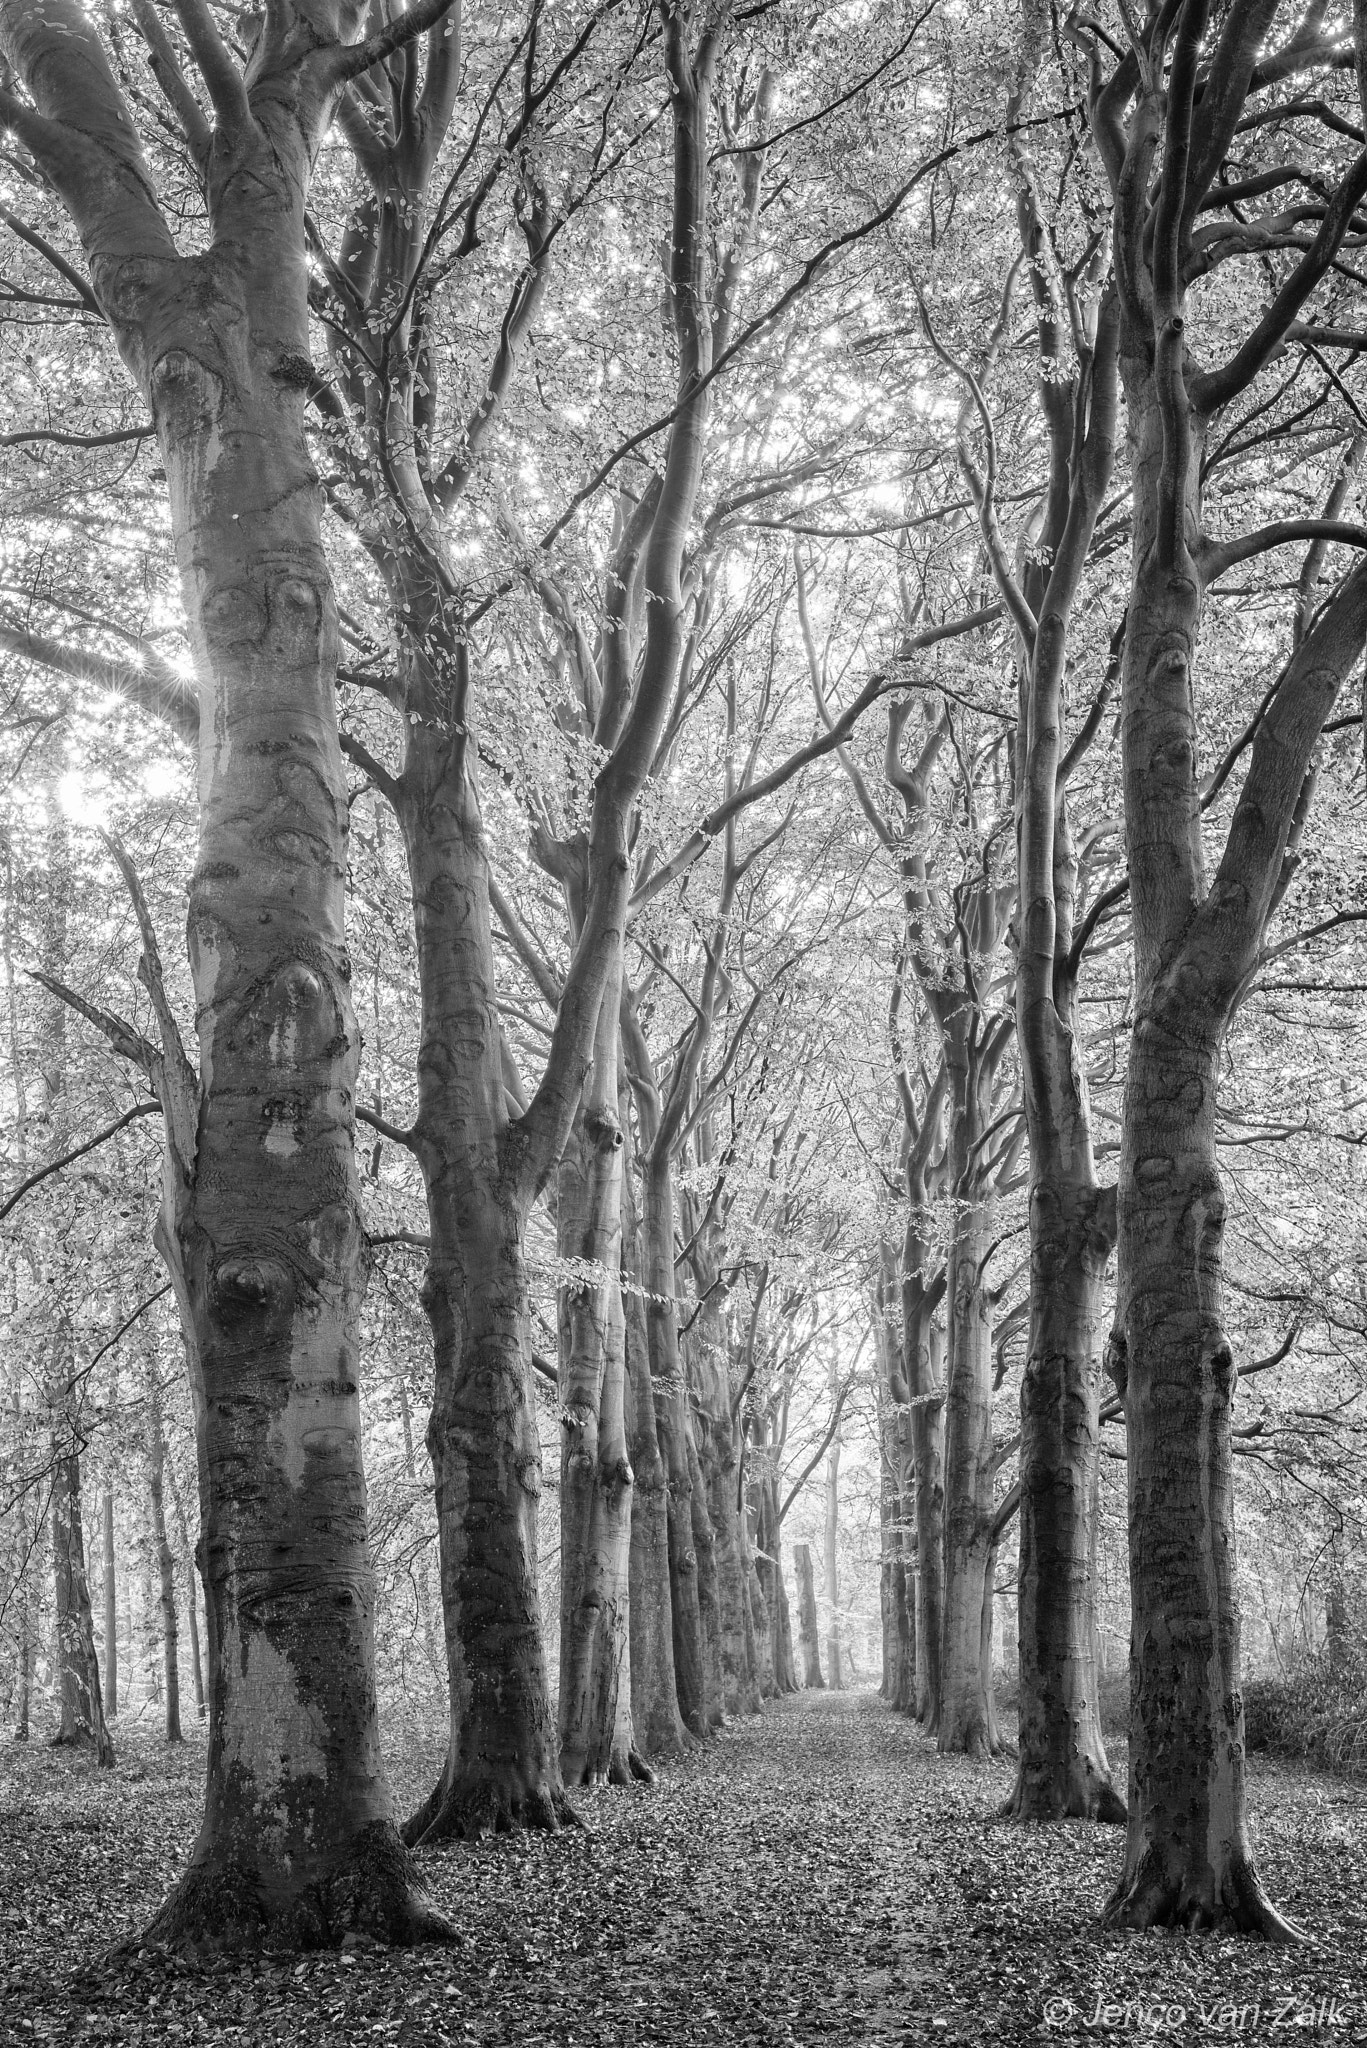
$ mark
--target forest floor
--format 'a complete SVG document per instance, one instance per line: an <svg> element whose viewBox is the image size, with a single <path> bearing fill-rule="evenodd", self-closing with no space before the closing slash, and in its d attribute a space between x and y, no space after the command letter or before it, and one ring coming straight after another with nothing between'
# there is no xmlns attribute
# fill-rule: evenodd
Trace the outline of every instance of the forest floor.
<svg viewBox="0 0 1367 2048"><path fill-rule="evenodd" d="M775 1704L661 1775L658 1787L575 1795L587 1829L422 1853L426 1881L457 1930L452 1947L185 1964L147 1950L120 1964L102 1960L108 1945L147 1921L192 1841L201 1795L203 1732L177 1752L123 1725L113 1774L36 1744L0 1750L0 2043L289 2044L625 2048L630 2044L873 2044L1251 2040L1346 2048L1367 2041L1367 1786L1253 1760L1254 1850L1271 1895L1313 1938L1304 1948L1276 1949L1238 1940L1105 1933L1096 1918L1120 1859L1121 1832L1082 1825L1019 1829L992 1817L1011 1784L1011 1765L947 1759L871 1694L808 1694ZM439 1731L408 1738L391 1763L404 1809L427 1791L441 1760Z"/></svg>

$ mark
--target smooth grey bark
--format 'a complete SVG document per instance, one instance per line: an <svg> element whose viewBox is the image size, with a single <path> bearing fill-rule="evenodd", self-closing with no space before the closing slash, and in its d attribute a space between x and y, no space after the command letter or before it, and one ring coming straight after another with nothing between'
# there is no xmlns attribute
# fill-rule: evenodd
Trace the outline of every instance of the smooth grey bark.
<svg viewBox="0 0 1367 2048"><path fill-rule="evenodd" d="M615 973L602 999L590 1078L558 1175L557 1228L560 1255L602 1272L561 1288L559 1315L561 1415L561 1644L558 1723L561 1775L567 1786L606 1781L621 1784L654 1776L635 1749L631 1709L628 1634L633 1473L628 1456L626 1428L626 1323L621 1286L623 1133L619 1119L619 985Z"/></svg>
<svg viewBox="0 0 1367 2048"><path fill-rule="evenodd" d="M1030 1252L1029 1343L1021 1390L1019 1613L1020 1671L1019 1766L1006 1814L1019 1820L1123 1819L1125 1807L1112 1788L1100 1723L1094 1592L1095 1509L1099 1447L1098 1317L1115 1224L1114 1194L1099 1185L1095 1167L1073 954L1073 908L1079 872L1069 821L1063 745L1064 697L1071 617L1112 469L1117 420L1119 300L1098 248L1084 281L1063 278L1047 267L1033 164L1017 139L1019 235L1035 298L1040 408L1048 438L1050 465L1041 507L1037 556L1017 579L996 539L991 488L961 440L961 462L982 521L986 549L1016 631L1020 691L1016 785L1019 903L1015 1009L1030 1157ZM1087 345L1072 368L1062 360L1062 322L1072 316ZM1088 720L1095 732L1105 702L1105 687Z"/></svg>
<svg viewBox="0 0 1367 2048"><path fill-rule="evenodd" d="M185 1056L162 984L154 935L135 897L160 1045L77 1003L149 1077L162 1100L167 1148L158 1243L176 1289L195 1394L210 1670L209 1771L204 1819L186 1872L149 1930L155 1940L194 1945L333 1944L354 1928L397 1942L443 1931L399 1842L379 1750L357 1373L364 1258L352 1137L358 1038L350 1006L344 925L347 807L335 713L337 611L321 543L320 497L303 427L309 340L305 204L315 159L346 81L426 24L422 7L357 49L362 10L344 0L272 9L257 32L244 70L206 10L194 10L187 38L214 113L207 120L154 11L138 15L161 84L204 182L207 232L196 254L182 256L160 204L133 113L91 19L71 0L34 8L0 5L0 47L36 106L4 94L4 110L70 212L90 266L91 292L155 426L197 672L200 834L187 923L201 1056L197 1073Z"/></svg>
<svg viewBox="0 0 1367 2048"><path fill-rule="evenodd" d="M683 1754L689 1740L681 1714L674 1662L668 1519L668 1473L661 1449L650 1363L636 1153L632 1127L630 1085L623 1073L619 1081L619 1125L625 1139L621 1188L628 1449L634 1477L630 1540L630 1616L629 1640L632 1716L638 1740L647 1756Z"/></svg>
<svg viewBox="0 0 1367 2048"><path fill-rule="evenodd" d="M820 1663L819 1624L815 1587L815 1575L810 1546L798 1543L794 1548L794 1563L798 1581L799 1651L802 1668L802 1685L808 1689L826 1689Z"/></svg>
<svg viewBox="0 0 1367 2048"><path fill-rule="evenodd" d="M102 1596L105 1657L104 1697L107 1720L116 1718L118 1709L117 1584L114 1515L114 1495L111 1481L107 1476L102 1489Z"/></svg>
<svg viewBox="0 0 1367 2048"><path fill-rule="evenodd" d="M826 1458L824 1533L824 1587L828 1608L826 1644L826 1670L828 1688L834 1690L843 1690L838 1568L840 1435L838 1429Z"/></svg>
<svg viewBox="0 0 1367 2048"><path fill-rule="evenodd" d="M1123 1872L1106 1910L1115 1924L1247 1931L1282 1940L1295 1933L1265 1896L1249 1845L1235 1544L1232 1415L1237 1374L1221 1301L1225 1200L1215 1136L1221 1049L1235 1002L1256 968L1267 923L1289 880L1288 858L1304 826L1321 727L1367 636L1367 567L1359 558L1305 630L1304 606L1290 624L1291 655L1249 739L1246 770L1215 875L1206 874L1194 677L1206 590L1233 563L1290 541L1342 535L1336 481L1322 521L1290 520L1218 543L1204 530L1202 481L1213 425L1273 360L1331 266L1367 189L1367 148L1349 157L1338 185L1327 182L1317 227L1258 314L1213 337L1224 360L1207 370L1195 354L1205 303L1190 292L1208 265L1195 232L1237 133L1277 137L1247 106L1282 74L1267 52L1277 8L1268 0L1229 10L1213 30L1205 0L1187 0L1146 23L1147 69L1128 55L1108 71L1096 49L1090 122L1111 187L1132 487L1131 587L1120 673L1122 771L1134 943L1134 1000L1117 1195L1117 1302L1108 1360L1123 1397L1127 1424L1132 1644L1130 1800ZM1310 74L1329 54L1316 44L1304 59ZM1232 277L1221 303L1242 304ZM1265 297L1259 268L1252 302Z"/></svg>
<svg viewBox="0 0 1367 2048"><path fill-rule="evenodd" d="M175 1592L175 1562L169 1539L165 1503L166 1450L160 1377L154 1353L148 1358L148 1449L151 1528L157 1563L164 1678L165 1730L168 1743L183 1741L180 1717L179 1667L179 1628Z"/></svg>
<svg viewBox="0 0 1367 2048"><path fill-rule="evenodd" d="M184 1506L176 1479L173 1465L168 1461L167 1478L171 1495L185 1576L186 1610L190 1641L192 1678L197 1719L206 1719L207 1707L199 1624L197 1592L198 1573L194 1547L191 1543Z"/></svg>
<svg viewBox="0 0 1367 2048"><path fill-rule="evenodd" d="M91 1747L100 1766L112 1767L115 1761L114 1747L104 1716L83 1543L80 1458L54 1439L54 1470L50 1513L54 1580L54 1610L60 1719L53 1744Z"/></svg>

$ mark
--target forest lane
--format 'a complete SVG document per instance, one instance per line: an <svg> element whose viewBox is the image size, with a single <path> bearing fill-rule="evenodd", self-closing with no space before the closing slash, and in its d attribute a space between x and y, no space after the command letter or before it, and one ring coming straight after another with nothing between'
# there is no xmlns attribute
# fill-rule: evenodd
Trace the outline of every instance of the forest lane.
<svg viewBox="0 0 1367 2048"><path fill-rule="evenodd" d="M1315 2013L1318 2048L1348 2048L1367 2037L1357 1958L1367 1944L1361 1841L1367 1830L1367 1787L1253 1761L1255 1845L1281 1896L1318 1945L1290 1952L1244 1941L1108 1934L1096 1917L1119 1868L1120 1830L1079 1824L1015 1827L993 1818L1013 1782L1011 1765L946 1758L871 1693L805 1693L769 1705L662 1775L658 1787L576 1793L586 1829L420 1851L423 1876L457 1932L453 1946L183 1962L152 1951L115 1967L99 1959L107 1942L146 1924L193 1840L204 1757L198 1738L177 1752L126 1726L114 1774L58 1751L7 1748L0 1814L0 1871L14 1874L0 1901L0 2042L96 2041L185 2048L200 2043L336 2048L362 2041L412 2048L625 2048L637 2042L744 2048L802 2044L996 2043L1287 2038L1271 2024L1276 2012ZM443 1739L439 1725L406 1738L389 1756L402 1807L430 1784ZM1220 2012L1247 2015L1242 2026L1214 2024ZM1123 2017L1089 2026L1100 2006Z"/></svg>

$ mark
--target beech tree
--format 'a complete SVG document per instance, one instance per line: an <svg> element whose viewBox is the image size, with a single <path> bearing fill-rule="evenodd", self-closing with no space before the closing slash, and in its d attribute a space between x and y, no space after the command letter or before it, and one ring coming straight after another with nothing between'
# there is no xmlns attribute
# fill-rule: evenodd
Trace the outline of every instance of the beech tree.
<svg viewBox="0 0 1367 2048"><path fill-rule="evenodd" d="M405 711L404 766L396 777L354 743L351 751L397 808L412 874L424 1008L418 1118L412 1132L384 1131L412 1148L424 1171L433 1232L428 1302L437 1348L437 1395L428 1434L437 1478L452 1704L451 1749L442 1781L408 1827L413 1840L528 1822L552 1827L566 1814L558 1750L565 1746L578 1776L615 1747L620 1775L633 1747L617 1716L621 1654L602 1645L601 1732L553 1742L535 1576L535 1473L523 1237L531 1205L549 1181L569 1137L591 1063L605 989L620 975L633 803L651 767L675 687L687 616L680 575L702 458L715 318L708 261L706 139L719 41L686 10L662 6L659 19L673 112L674 199L669 269L678 389L662 474L630 533L631 565L614 564L624 603L639 559L646 607L639 665L626 632L586 683L585 718L610 762L595 779L584 842L573 849L574 956L558 995L550 1051L532 1101L509 1112L505 1055L497 1014L488 863L466 723L471 653L456 580L437 523L470 474L470 453L497 400L541 282L550 233L544 198L526 184L531 261L505 319L502 355L461 449L433 476L418 445L433 366L419 333L408 336L394 389L368 369L364 339L367 295L355 295L352 341L340 358L359 391L353 406L378 434L403 436L410 467L371 539L391 585L403 659L391 693ZM364 205L353 229L356 253L369 248L361 282L381 306L414 290L424 250L412 225L392 251ZM362 122L357 155L374 176L390 176L407 137L384 143ZM585 1687L597 1653L570 1630L566 1656ZM625 1482L619 1456L600 1471L600 1501ZM420 182L429 180L441 121L430 131ZM607 1064L595 1100L608 1112L612 1088ZM567 1405L574 1428L590 1411L579 1397ZM620 1563L601 1561L607 1580L621 1587Z"/></svg>
<svg viewBox="0 0 1367 2048"><path fill-rule="evenodd" d="M213 112L208 119L148 10L154 73L190 140L205 184L207 247L184 254L158 202L139 127L93 22L73 3L38 11L16 4L0 12L0 48L29 98L7 89L0 111L68 211L90 270L85 303L104 319L154 421L166 475L199 690L201 824L188 924L200 1030L197 1076L165 1012L163 1049L146 1057L162 1091L167 1143L162 1249L177 1289L196 1388L210 1647L211 1741L206 1813L191 1867L155 1921L156 1938L188 1942L337 1941L353 1926L399 1941L440 1930L398 1841L378 1747L355 1363L363 1250L351 1132L358 1043L350 1003L342 901L346 812L333 695L337 620L302 412L309 379L305 201L315 159L343 87L447 10L421 7L357 45L361 9L277 10L255 32L245 65L227 46L207 6L182 9L183 30ZM150 980L158 973L151 929L143 934ZM325 1604L313 1592L319 1572L335 1591Z"/></svg>
<svg viewBox="0 0 1367 2048"><path fill-rule="evenodd" d="M809 1545L797 1544L794 1551L795 1568L798 1576L799 1648L802 1664L802 1682L806 1688L823 1689L825 1683L820 1664L819 1629L813 1564Z"/></svg>
<svg viewBox="0 0 1367 2048"><path fill-rule="evenodd" d="M997 511L998 446L987 393L1011 311L1017 264L1008 272L999 324L976 374L944 347L921 301L932 347L965 387L958 423L959 465L975 509L987 561L1014 630L1020 686L1016 739L1017 883L1015 1009L1030 1163L1031 1329L1021 1391L1019 1626L1020 1665L1019 1772L1008 1810L1017 1818L1125 1817L1110 1782L1100 1724L1093 1593L1100 1370L1098 1331L1102 1287L1114 1238L1114 1192L1097 1181L1075 989L1088 926L1073 935L1079 861L1068 809L1067 785L1096 735L1115 681L1112 666L1103 677L1069 746L1063 746L1070 624L1111 474L1117 433L1119 302L1108 268L1106 234L1084 220L1080 249L1072 262L1041 200L1041 174L1022 138L1012 140L1020 250L1035 302L1040 408L1047 440L1047 476L1023 566L1009 558ZM1008 127L1016 131L1027 92L1008 101Z"/></svg>
<svg viewBox="0 0 1367 2048"><path fill-rule="evenodd" d="M910 694L893 702L883 768L904 815L901 833L895 831L850 752L840 754L864 814L896 860L904 902L905 956L936 1027L944 1070L945 1176L953 1207L953 1229L944 1281L947 1323L944 1387L933 1381L934 1275L923 1277L919 1249L904 1247L904 1283L922 1291L903 1302L903 1335L910 1392L923 1437L916 1450L918 1493L925 1501L920 1564L925 1596L934 1604L937 1569L927 1559L936 1542L933 1408L940 1393L944 1400L943 1535L944 1604L938 1631L938 1735L941 1749L992 1753L1000 1746L982 1649L989 1557L995 1546L991 1291L986 1279L998 1179L1009 1178L1019 1151L1018 1118L999 1100L1014 1020L991 999L1015 879L995 872L989 841L964 877L945 873L930 845L930 787L937 762L954 735L954 714L930 687L914 761L905 761L905 738L917 707ZM936 1149L940 1096L926 1129L918 1127L905 1075L902 1107L915 1136L908 1154L908 1188L913 1204ZM988 740L972 765L953 741L963 766L961 800L973 819L975 772L989 792L1000 738ZM980 615L907 636L900 651L910 667L920 651L986 622ZM811 675L824 716L829 717L822 676L815 665ZM918 1646L918 1670L925 1665L929 1685L937 1676ZM909 1203L910 1231L922 1209Z"/></svg>
<svg viewBox="0 0 1367 2048"><path fill-rule="evenodd" d="M832 1685L859 1686L881 1532L885 1694L946 1751L996 1752L991 1633L998 1550L1021 1514L1019 1817L1119 1817L1099 1726L1095 1603L1119 1640L1117 1466L1129 1455L1136 1713L1127 1857L1113 1918L1284 1934L1247 1857L1236 1586L1251 1594L1247 1664L1298 1653L1351 1675L1362 1312L1356 811L1362 713L1334 707L1366 635L1357 248L1367 199L1354 37L1315 11L1280 34L1267 0L1074 18L909 19L594 0L558 10L370 6L251 18L202 7L3 7L6 110L0 465L13 490L0 613L0 855L14 1128L0 1135L9 1225L0 1486L0 1695L24 1732L59 1704L98 1743L96 1692L171 1731L200 1654L191 1553L204 1561L210 1780L204 1830L155 1938L281 1945L442 1933L414 1881L379 1769L377 1698L446 1717L446 1763L406 1830L413 1843L568 1820L575 1785L632 1781L797 1684L783 1558L794 1557L804 1677L820 1687L814 1551L829 1589ZM106 841L71 839L104 897L81 942L43 949L35 903L53 730L92 788L118 754ZM156 1226L188 1352L194 1431L152 1282L52 1219L108 1211ZM199 848L142 769L144 714L198 770ZM109 1101L43 1092L89 1028L117 1053ZM1118 1238L1112 1398L1101 1400L1096 1337ZM157 949L190 868L190 973ZM151 1133L165 1131L163 1196L144 1200Z"/></svg>
<svg viewBox="0 0 1367 2048"><path fill-rule="evenodd" d="M1231 565L1299 539L1358 542L1327 486L1323 519L1292 518L1219 539L1204 502L1217 425L1287 348L1357 345L1335 325L1336 256L1367 187L1367 149L1324 171L1301 162L1302 137L1327 132L1301 81L1310 73L1329 96L1354 50L1313 8L1283 45L1269 49L1275 0L1238 0L1216 25L1201 0L1147 13L1131 47L1113 60L1094 31L1077 29L1091 60L1090 126L1111 192L1120 347L1133 492L1132 577L1119 680L1136 986L1118 1190L1118 1297L1109 1359L1125 1404L1129 1457L1133 1715L1129 1828L1124 1872L1108 1911L1125 1924L1229 1925L1279 1938L1291 1931L1261 1890L1249 1848L1232 1511L1232 1414L1236 1369L1220 1302L1225 1202L1215 1144L1219 1054L1235 999L1254 966L1300 825L1318 736L1367 630L1367 563L1349 568L1276 678L1248 736L1249 763L1212 879L1206 880L1194 691L1205 595ZM1239 309L1224 327L1192 292L1199 279L1215 282L1250 252L1271 252L1272 284L1254 319ZM1274 212L1244 217L1241 203L1292 186L1310 195ZM1302 317L1318 294L1324 318Z"/></svg>

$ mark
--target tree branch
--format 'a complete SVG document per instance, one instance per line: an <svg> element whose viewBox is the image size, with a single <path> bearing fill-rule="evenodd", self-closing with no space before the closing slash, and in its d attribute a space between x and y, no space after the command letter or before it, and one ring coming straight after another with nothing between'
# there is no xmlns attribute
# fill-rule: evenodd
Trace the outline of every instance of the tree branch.
<svg viewBox="0 0 1367 2048"><path fill-rule="evenodd" d="M1353 162L1326 210L1315 240L1272 300L1254 330L1224 367L1194 379L1191 401L1206 418L1212 416L1255 379L1285 339L1295 317L1332 264L1362 197L1367 194L1367 148Z"/></svg>
<svg viewBox="0 0 1367 2048"><path fill-rule="evenodd" d="M152 1114L161 1114L162 1106L159 1100L146 1100L138 1103L94 1136L26 1178L0 1207L0 1220L4 1219L26 1194L46 1179L103 1144L132 1122Z"/></svg>
<svg viewBox="0 0 1367 2048"><path fill-rule="evenodd" d="M75 269L47 239L27 224L6 205L0 202L0 219L22 240L40 254L77 293L88 310L103 321L103 311L88 279Z"/></svg>
<svg viewBox="0 0 1367 2048"><path fill-rule="evenodd" d="M356 1120L373 1128L392 1143L411 1152L416 1149L417 1135L415 1130L406 1131L394 1125L377 1113L357 1103L355 1110ZM372 1242L387 1241L372 1238Z"/></svg>
<svg viewBox="0 0 1367 2048"><path fill-rule="evenodd" d="M221 35L207 0L171 0L203 80L216 116L228 135L236 134L250 122L251 116L244 78Z"/></svg>
<svg viewBox="0 0 1367 2048"><path fill-rule="evenodd" d="M395 17L386 27L357 45L340 48L330 53L325 62L325 73L332 85L341 84L359 76L433 27L450 13L457 0L419 0L410 10ZM446 34L453 37L459 33L458 20L447 23Z"/></svg>
<svg viewBox="0 0 1367 2048"><path fill-rule="evenodd" d="M630 908L633 913L644 907L695 863L731 819L749 805L774 792L813 761L836 749L847 739L865 710L885 696L910 688L907 677L877 672L847 709L827 729L766 776L737 791L713 809L667 863L654 871L633 893ZM938 627L924 629L901 649L896 659L901 663L943 639L961 636L996 621L1003 615L1003 606L997 602Z"/></svg>
<svg viewBox="0 0 1367 2048"><path fill-rule="evenodd" d="M1209 585L1230 568L1255 556L1295 541L1308 540L1367 548L1367 527L1331 519L1287 519L1270 523L1236 539L1222 543L1206 542L1197 555L1197 562L1204 582Z"/></svg>
<svg viewBox="0 0 1367 2048"><path fill-rule="evenodd" d="M199 707L197 693L159 656L143 645L143 666L92 653L66 643L0 622L0 649L42 665L54 671L108 689L166 722L188 746L197 747L199 734Z"/></svg>

